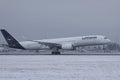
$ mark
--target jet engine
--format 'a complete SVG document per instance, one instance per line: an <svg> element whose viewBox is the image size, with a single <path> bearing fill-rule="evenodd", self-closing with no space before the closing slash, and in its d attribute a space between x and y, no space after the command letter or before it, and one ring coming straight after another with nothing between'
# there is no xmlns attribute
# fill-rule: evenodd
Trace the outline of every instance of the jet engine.
<svg viewBox="0 0 120 80"><path fill-rule="evenodd" d="M62 45L62 49L67 50L73 50L74 48L72 44L70 43L65 44L67 43L63 44Z"/></svg>

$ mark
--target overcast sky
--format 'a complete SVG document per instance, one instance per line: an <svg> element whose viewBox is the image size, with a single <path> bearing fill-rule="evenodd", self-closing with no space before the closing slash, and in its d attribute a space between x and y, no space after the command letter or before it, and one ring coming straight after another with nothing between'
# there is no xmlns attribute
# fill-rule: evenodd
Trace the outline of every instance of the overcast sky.
<svg viewBox="0 0 120 80"><path fill-rule="evenodd" d="M0 0L0 27L3 28L7 29L17 40L21 41L25 40L42 39L53 38L77 36L88 35L103 35L107 36L112 40L116 40L120 41L120 0ZM0 41L1 43L5 41L4 40L1 34L0 35Z"/></svg>

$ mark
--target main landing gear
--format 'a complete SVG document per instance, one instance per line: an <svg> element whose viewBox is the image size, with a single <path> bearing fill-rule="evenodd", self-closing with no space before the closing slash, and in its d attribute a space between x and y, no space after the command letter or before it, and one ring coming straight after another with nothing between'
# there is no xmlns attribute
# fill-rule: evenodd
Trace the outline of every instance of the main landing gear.
<svg viewBox="0 0 120 80"><path fill-rule="evenodd" d="M61 53L58 48L54 48L52 52L52 55L60 55Z"/></svg>
<svg viewBox="0 0 120 80"><path fill-rule="evenodd" d="M53 51L52 54L53 55L60 55L61 54L58 50L57 52Z"/></svg>

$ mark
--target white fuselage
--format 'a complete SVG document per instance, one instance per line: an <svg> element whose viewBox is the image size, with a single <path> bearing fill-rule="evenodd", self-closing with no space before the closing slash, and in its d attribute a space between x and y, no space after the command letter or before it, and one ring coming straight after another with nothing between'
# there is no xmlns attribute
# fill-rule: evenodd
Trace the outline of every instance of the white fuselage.
<svg viewBox="0 0 120 80"><path fill-rule="evenodd" d="M95 35L91 36L85 36L77 37L63 38L52 39L38 40L28 41L20 42L20 43L25 49L34 50L49 49L51 49L47 46L42 44L36 43L39 42L53 43L60 44L62 48L62 49L66 49L70 50L74 48L73 47L85 46L96 45L103 45L111 42L112 41L108 39L104 36L98 35L93 36Z"/></svg>

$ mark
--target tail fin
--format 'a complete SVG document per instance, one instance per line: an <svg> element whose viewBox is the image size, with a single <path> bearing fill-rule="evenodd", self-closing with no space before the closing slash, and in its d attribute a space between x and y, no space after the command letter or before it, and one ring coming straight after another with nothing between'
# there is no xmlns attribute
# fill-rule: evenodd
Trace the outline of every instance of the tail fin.
<svg viewBox="0 0 120 80"><path fill-rule="evenodd" d="M0 31L1 31L5 39L9 46L9 47L13 48L24 49L18 41L12 36L4 29L1 29Z"/></svg>

